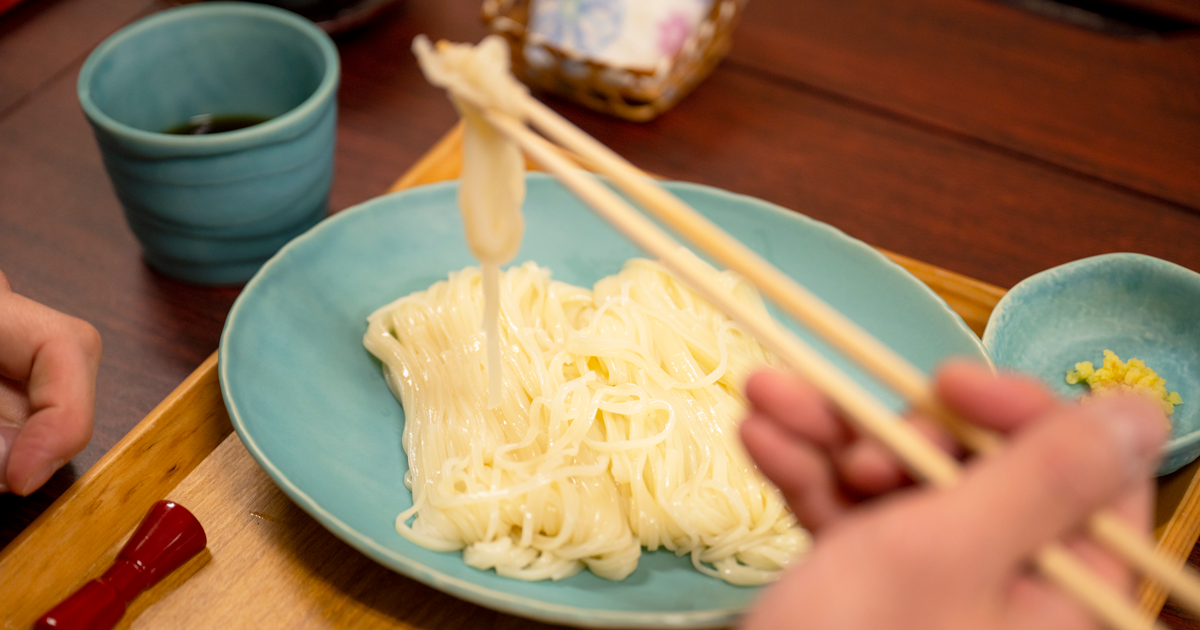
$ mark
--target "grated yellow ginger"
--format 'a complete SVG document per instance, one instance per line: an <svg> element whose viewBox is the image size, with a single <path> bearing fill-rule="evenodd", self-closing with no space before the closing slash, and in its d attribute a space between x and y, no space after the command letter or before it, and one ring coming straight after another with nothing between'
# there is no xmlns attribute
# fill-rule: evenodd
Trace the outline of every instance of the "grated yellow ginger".
<svg viewBox="0 0 1200 630"><path fill-rule="evenodd" d="M1105 349L1102 368L1096 369L1091 362L1082 362L1075 364L1075 369L1067 371L1066 382L1071 385L1086 381L1093 396L1105 395L1123 391L1131 391L1151 397L1160 403L1166 415L1172 414L1175 406L1183 404L1179 392L1167 392L1165 380L1141 360L1132 357L1126 364L1113 351Z"/></svg>

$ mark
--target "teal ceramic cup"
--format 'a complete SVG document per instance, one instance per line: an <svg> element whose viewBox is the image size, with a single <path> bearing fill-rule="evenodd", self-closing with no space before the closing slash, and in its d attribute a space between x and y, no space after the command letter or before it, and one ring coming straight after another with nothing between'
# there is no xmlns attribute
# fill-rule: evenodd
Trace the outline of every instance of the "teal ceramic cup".
<svg viewBox="0 0 1200 630"><path fill-rule="evenodd" d="M218 2L189 5L161 12L134 23L111 36L93 51L82 68L77 84L80 103L93 128L107 170L130 227L141 244L146 262L166 274L193 283L216 285L243 283L284 244L317 223L327 214L336 126L336 92L341 70L337 51L329 37L312 23L282 9L250 3ZM165 133L200 116L259 118L267 121L233 131L203 135L177 135Z"/></svg>

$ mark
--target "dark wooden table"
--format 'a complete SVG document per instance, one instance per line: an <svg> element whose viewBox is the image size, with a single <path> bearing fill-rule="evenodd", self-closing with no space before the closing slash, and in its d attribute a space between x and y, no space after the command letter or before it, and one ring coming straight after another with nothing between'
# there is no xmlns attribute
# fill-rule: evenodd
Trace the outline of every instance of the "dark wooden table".
<svg viewBox="0 0 1200 630"><path fill-rule="evenodd" d="M869 243L1007 288L1039 270L1087 256L1116 251L1144 252L1200 271L1200 29L1200 9L1190 0L1129 0L1176 19L1161 34L1115 35L1075 26L988 0L750 0L730 56L705 83L673 110L649 124L627 123L551 100L566 116L650 172L765 198L836 226ZM75 80L86 54L113 30L165 6L158 0L31 0L0 18L0 266L19 293L94 323L105 341L91 445L31 498L0 495L0 546L11 540L211 353L238 288L203 288L174 281L147 268L124 219L75 96ZM331 203L335 212L380 194L454 123L456 116L443 95L424 82L408 49L415 34L473 42L485 35L477 0L407 0L362 29L337 37L343 65L335 177ZM1200 627L1168 605L1163 618L1176 627Z"/></svg>

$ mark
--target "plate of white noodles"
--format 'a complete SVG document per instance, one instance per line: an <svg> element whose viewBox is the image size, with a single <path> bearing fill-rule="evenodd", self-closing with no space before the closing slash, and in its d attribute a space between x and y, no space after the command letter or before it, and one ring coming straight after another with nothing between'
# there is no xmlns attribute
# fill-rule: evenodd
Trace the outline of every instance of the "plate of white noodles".
<svg viewBox="0 0 1200 630"><path fill-rule="evenodd" d="M287 245L248 283L228 316L220 344L219 376L230 418L249 452L288 496L334 534L378 563L458 598L517 616L582 627L697 628L731 626L768 583L804 556L809 538L743 452L735 430L744 407L740 386L752 370L777 362L748 335L645 256L548 176L530 174L523 210L526 229L519 253L500 273L500 362L488 364L479 271L464 239L454 181L386 195L335 215ZM933 291L877 251L827 225L756 199L687 183L667 183L668 189L917 366L928 371L952 355L988 361L978 338ZM900 401L806 331L785 319L733 273L711 271L738 298L768 311L897 410ZM490 365L500 365L502 392L489 391Z"/></svg>

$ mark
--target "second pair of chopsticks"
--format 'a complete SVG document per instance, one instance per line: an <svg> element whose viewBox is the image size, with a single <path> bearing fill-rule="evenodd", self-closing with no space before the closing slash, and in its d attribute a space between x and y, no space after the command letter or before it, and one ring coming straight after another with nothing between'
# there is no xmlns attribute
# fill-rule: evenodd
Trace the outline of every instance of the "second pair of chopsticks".
<svg viewBox="0 0 1200 630"><path fill-rule="evenodd" d="M587 162L592 169L609 177L613 184L719 262L743 276L787 312L871 372L920 411L945 423L967 447L983 453L994 449L1002 442L999 436L969 424L949 412L934 396L927 376L657 184L637 168L533 98L529 98L522 112L535 128ZM695 259L681 251L679 243L569 159L553 144L535 133L514 117L485 109L488 122L520 146L532 160L551 173L641 248L652 254L747 329L788 364L826 393L844 412L893 451L915 475L941 487L955 482L959 474L958 462L939 450L825 359L777 323L739 306L719 287L709 284ZM1036 566L1113 628L1147 628L1155 625L1057 543L1044 547L1034 558ZM1106 510L1092 516L1088 527L1092 535L1149 577L1165 584L1186 604L1200 611L1200 581L1180 571L1180 565L1158 555L1149 541Z"/></svg>

